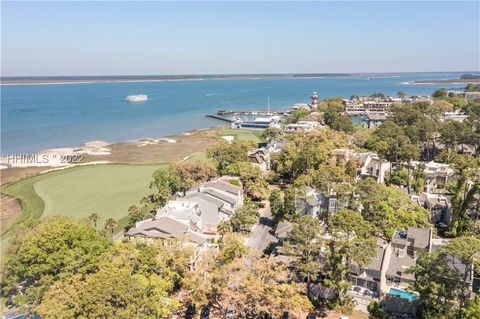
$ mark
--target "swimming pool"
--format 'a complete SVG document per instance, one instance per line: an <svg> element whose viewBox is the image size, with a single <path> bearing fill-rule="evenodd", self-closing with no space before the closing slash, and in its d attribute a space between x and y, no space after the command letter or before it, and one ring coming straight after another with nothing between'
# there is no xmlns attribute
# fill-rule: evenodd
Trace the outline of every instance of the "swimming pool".
<svg viewBox="0 0 480 319"><path fill-rule="evenodd" d="M414 293L408 292L404 290L394 288L390 288L389 293L389 294L400 297L401 298L409 300L415 300L417 297Z"/></svg>

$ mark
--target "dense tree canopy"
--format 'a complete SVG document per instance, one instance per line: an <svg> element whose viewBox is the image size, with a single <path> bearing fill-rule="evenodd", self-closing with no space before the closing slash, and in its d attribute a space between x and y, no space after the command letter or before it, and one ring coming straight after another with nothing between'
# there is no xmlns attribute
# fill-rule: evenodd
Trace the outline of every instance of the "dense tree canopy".
<svg viewBox="0 0 480 319"><path fill-rule="evenodd" d="M428 213L424 208L414 204L411 200L408 195L393 186L388 186L376 183L373 179L367 179L358 183L356 189L363 217L375 225L375 234L389 241L390 241L396 229L405 229L409 226L420 227L426 226L428 221Z"/></svg>
<svg viewBox="0 0 480 319"><path fill-rule="evenodd" d="M29 313L33 312L35 308L41 301L44 294L53 283L63 277L73 273L84 274L90 272L95 269L98 258L111 248L107 239L97 235L97 231L87 224L80 224L66 218L57 217L40 224L29 231L20 239L18 246L5 257L3 273L3 295L7 297L12 304L19 307Z"/></svg>

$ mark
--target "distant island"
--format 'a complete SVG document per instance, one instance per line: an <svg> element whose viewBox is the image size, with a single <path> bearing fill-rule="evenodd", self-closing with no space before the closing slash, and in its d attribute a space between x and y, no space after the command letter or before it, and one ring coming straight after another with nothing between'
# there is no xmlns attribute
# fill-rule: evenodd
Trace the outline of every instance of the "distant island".
<svg viewBox="0 0 480 319"><path fill-rule="evenodd" d="M443 84L441 83L450 84L463 84L476 83L480 83L480 74L474 73L475 74L470 73L469 74L465 74L461 76L457 79L440 79L432 80L434 79L424 80L416 80L409 83L420 84Z"/></svg>
<svg viewBox="0 0 480 319"><path fill-rule="evenodd" d="M125 75L85 76L4 76L0 77L0 85L6 85L39 84L60 84L89 83L107 83L130 82L145 82L168 81L205 80L209 80L242 79L246 80L251 79L266 79L311 78L322 78L373 77L398 76L414 73L394 72L387 73L289 73L267 74L212 74L182 75ZM427 83L445 83L443 81L454 81L452 80L420 80L411 83L424 83L420 81ZM472 80L464 81L460 83L472 83ZM475 76L472 73L465 76ZM475 81L480 81L477 77Z"/></svg>
<svg viewBox="0 0 480 319"><path fill-rule="evenodd" d="M5 76L0 78L1 85L16 84L47 84L70 83L105 83L128 82L149 82L162 81L199 80L244 79L272 79L312 77L348 77L361 76L361 74L345 73L325 73L305 74L298 73L294 74L214 74L186 75L121 75L115 76L111 75L103 76Z"/></svg>

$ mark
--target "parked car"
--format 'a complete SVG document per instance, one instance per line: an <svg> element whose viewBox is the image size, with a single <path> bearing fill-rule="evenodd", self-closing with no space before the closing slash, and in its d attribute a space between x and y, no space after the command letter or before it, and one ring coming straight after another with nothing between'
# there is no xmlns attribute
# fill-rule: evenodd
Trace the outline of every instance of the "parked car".
<svg viewBox="0 0 480 319"><path fill-rule="evenodd" d="M315 313L312 312L307 315L307 319L317 319L317 317Z"/></svg>
<svg viewBox="0 0 480 319"><path fill-rule="evenodd" d="M185 318L188 319L192 319L194 317L196 310L196 308L194 304L189 304L185 313Z"/></svg>
<svg viewBox="0 0 480 319"><path fill-rule="evenodd" d="M372 292L370 290L366 289L365 289L363 293L363 295L368 296L372 296Z"/></svg>
<svg viewBox="0 0 480 319"><path fill-rule="evenodd" d="M232 319L236 318L234 316L234 307L231 305L230 304L227 308L226 312L225 313L225 319Z"/></svg>
<svg viewBox="0 0 480 319"><path fill-rule="evenodd" d="M289 312L285 311L284 311L281 317L281 319L289 319Z"/></svg>
<svg viewBox="0 0 480 319"><path fill-rule="evenodd" d="M210 311L210 306L208 305L204 305L201 310L200 319L209 319Z"/></svg>

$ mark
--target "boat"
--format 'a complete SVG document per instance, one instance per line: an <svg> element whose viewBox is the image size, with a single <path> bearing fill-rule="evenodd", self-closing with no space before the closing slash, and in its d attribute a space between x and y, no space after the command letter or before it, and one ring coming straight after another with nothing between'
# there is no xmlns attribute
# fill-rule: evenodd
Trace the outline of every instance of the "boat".
<svg viewBox="0 0 480 319"><path fill-rule="evenodd" d="M126 101L129 102L140 102L147 101L148 99L148 95L139 94L137 95L130 95L125 98Z"/></svg>

